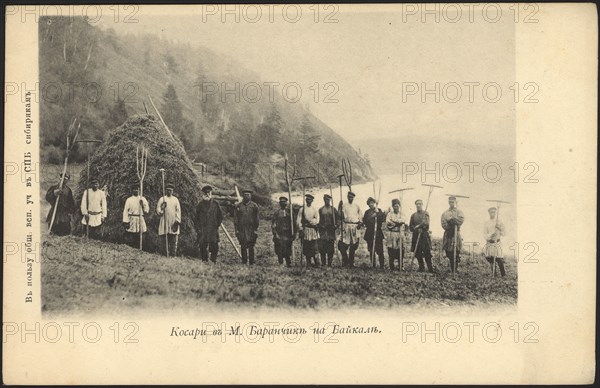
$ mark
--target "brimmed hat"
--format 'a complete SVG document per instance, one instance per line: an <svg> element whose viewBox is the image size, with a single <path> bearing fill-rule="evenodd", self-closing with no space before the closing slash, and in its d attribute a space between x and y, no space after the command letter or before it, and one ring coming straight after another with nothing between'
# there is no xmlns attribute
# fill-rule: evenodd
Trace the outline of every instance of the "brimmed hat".
<svg viewBox="0 0 600 388"><path fill-rule="evenodd" d="M415 205L416 204L419 202L423 203L424 202L420 199L418 199L415 201Z"/></svg>
<svg viewBox="0 0 600 388"><path fill-rule="evenodd" d="M202 192L207 193L212 191L214 189L209 185L205 185L202 189L201 188Z"/></svg>
<svg viewBox="0 0 600 388"><path fill-rule="evenodd" d="M90 185L97 183L99 183L97 179L93 178L94 179L91 179L89 183L90 183Z"/></svg>
<svg viewBox="0 0 600 388"><path fill-rule="evenodd" d="M246 194L246 193L249 194L253 194L253 191L249 189L246 189L241 191L243 192L241 193Z"/></svg>
<svg viewBox="0 0 600 388"><path fill-rule="evenodd" d="M167 183L166 185L166 189L174 189L174 184L170 183Z"/></svg>
<svg viewBox="0 0 600 388"><path fill-rule="evenodd" d="M288 198L283 196L282 196L280 197L279 198L279 202L287 202L288 200Z"/></svg>
<svg viewBox="0 0 600 388"><path fill-rule="evenodd" d="M354 197L357 195L354 193L355 192L349 191L347 195L350 196Z"/></svg>
<svg viewBox="0 0 600 388"><path fill-rule="evenodd" d="M455 200L456 202L456 197L454 196L450 196L449 195L448 200Z"/></svg>
<svg viewBox="0 0 600 388"><path fill-rule="evenodd" d="M305 198L308 199L314 200L314 196L312 194L308 193L306 195L305 193Z"/></svg>
<svg viewBox="0 0 600 388"><path fill-rule="evenodd" d="M495 207L490 207L488 210L488 212L493 210L497 210L497 208Z"/></svg>
<svg viewBox="0 0 600 388"><path fill-rule="evenodd" d="M332 196L328 194L324 194L324 197L322 198L327 199L332 199Z"/></svg>

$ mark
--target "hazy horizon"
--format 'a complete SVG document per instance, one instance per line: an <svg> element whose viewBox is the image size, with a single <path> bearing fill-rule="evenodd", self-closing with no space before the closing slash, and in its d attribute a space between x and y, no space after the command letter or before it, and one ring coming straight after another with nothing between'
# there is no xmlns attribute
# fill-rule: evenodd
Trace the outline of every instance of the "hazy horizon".
<svg viewBox="0 0 600 388"><path fill-rule="evenodd" d="M239 24L235 22L235 15L225 15L226 22L222 23L220 14L202 16L203 6L170 7L168 14L156 15L152 6L141 6L137 15L138 23L114 23L108 16L98 24L103 28L114 28L117 33L151 34L196 46L203 46L228 57L258 74L261 82L299 83L303 93L301 101L319 118L353 145L367 134L371 138L393 138L417 132L421 137L443 137L450 141L485 138L508 145L515 145L515 107L513 92L508 89L515 81L515 40L514 23L504 18L499 23L469 22L462 19L457 23L422 23L418 21L404 21L400 6L367 7L341 4L333 17L338 23L324 23L324 17L333 13L320 8L319 23L314 23L314 11L305 6L302 18L296 23L286 22L278 12L273 13L274 22L270 23L266 14L256 23L245 22L242 13ZM462 95L458 102L452 103L442 98L436 103L432 94L423 104L419 93L402 97L402 85L408 83L433 89L437 81L451 101L459 85ZM496 103L484 101L481 86L492 83L500 85L502 96ZM473 102L468 102L469 82L476 82ZM330 94L338 103L327 103L323 101ZM325 83L334 83L337 90L333 95L334 87L324 88ZM315 95L315 82L319 85L319 95Z"/></svg>

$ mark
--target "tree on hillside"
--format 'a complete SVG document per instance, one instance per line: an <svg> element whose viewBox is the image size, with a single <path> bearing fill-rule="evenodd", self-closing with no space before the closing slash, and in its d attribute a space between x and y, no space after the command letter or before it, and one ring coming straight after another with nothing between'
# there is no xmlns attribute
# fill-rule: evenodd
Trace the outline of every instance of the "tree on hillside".
<svg viewBox="0 0 600 388"><path fill-rule="evenodd" d="M174 57L170 53L166 53L165 55L164 53L163 59L164 63L163 64L167 73L172 73L170 72L177 74L179 69L179 66Z"/></svg>
<svg viewBox="0 0 600 388"><path fill-rule="evenodd" d="M258 140L260 143L260 148L264 153L269 155L275 152L279 152L280 150L281 133L283 128L283 121L275 104L272 104L270 112L262 124L258 125L257 132Z"/></svg>
<svg viewBox="0 0 600 388"><path fill-rule="evenodd" d="M124 99L118 98L114 105L109 109L109 115L107 119L107 123L109 124L109 128L114 128L123 124L126 120L128 116L126 105Z"/></svg>
<svg viewBox="0 0 600 388"><path fill-rule="evenodd" d="M300 135L300 145L299 154L300 161L304 162L307 157L309 158L314 155L320 153L319 146L321 136L316 132L311 123L308 115L304 115L299 131Z"/></svg>
<svg viewBox="0 0 600 388"><path fill-rule="evenodd" d="M195 128L194 123L184 117L183 112L183 106L178 97L175 88L172 84L169 84L163 96L163 103L161 109L161 114L166 124L182 141L186 150L191 150L195 144Z"/></svg>

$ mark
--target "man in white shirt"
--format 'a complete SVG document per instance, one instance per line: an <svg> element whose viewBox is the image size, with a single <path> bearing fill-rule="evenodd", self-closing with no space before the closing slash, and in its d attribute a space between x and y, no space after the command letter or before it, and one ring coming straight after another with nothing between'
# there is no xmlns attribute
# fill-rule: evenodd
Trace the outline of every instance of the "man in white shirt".
<svg viewBox="0 0 600 388"><path fill-rule="evenodd" d="M92 179L90 182L90 187L83 194L81 205L81 212L83 216L82 223L84 225L89 225L89 236L94 239L101 239L101 226L107 215L107 209L106 196L105 192L99 189L99 183L97 179Z"/></svg>
<svg viewBox="0 0 600 388"><path fill-rule="evenodd" d="M355 252L358 248L359 242L358 230L362 225L362 213L358 204L354 203L355 194L353 192L349 191L347 195L348 202L344 203L340 201L339 210L342 221L343 228L341 232L341 237L338 243L338 248L342 256L342 267L354 267L354 260Z"/></svg>
<svg viewBox="0 0 600 388"><path fill-rule="evenodd" d="M499 268L501 276L505 276L506 275L505 271L502 246L501 237L505 235L505 228L503 223L496 219L497 207L490 207L488 211L490 218L484 223L484 236L486 243L483 249L483 254L492 267L492 271L494 272L494 258Z"/></svg>
<svg viewBox="0 0 600 388"><path fill-rule="evenodd" d="M306 205L298 210L297 224L302 242L303 253L306 258L306 262L307 266L311 265L311 261L314 262L314 266L320 265L317 258L319 234L317 227L319 223L319 211L317 207L312 205L314 198L313 194L306 194L305 199Z"/></svg>
<svg viewBox="0 0 600 388"><path fill-rule="evenodd" d="M133 247L139 247L139 243L140 227L142 234L146 232L147 228L144 216L149 213L149 204L145 197L139 195L139 191L140 189L138 184L134 184L132 187L132 195L125 202L122 218L123 225L127 235L126 240L129 245Z"/></svg>
<svg viewBox="0 0 600 388"><path fill-rule="evenodd" d="M159 247L161 252L166 255L175 256L177 252L178 235L180 234L181 214L181 209L179 201L173 194L174 188L174 184L166 184L166 195L158 200L156 211L158 215L161 216L158 232L159 238ZM168 238L168 255L166 250L167 243L164 239Z"/></svg>
<svg viewBox="0 0 600 388"><path fill-rule="evenodd" d="M387 246L390 270L394 271L394 263L396 259L398 262L398 269L401 269L402 265L401 258L401 248L402 250L402 258L405 258L405 250L403 242L406 224L401 209L401 204L399 199L396 198L392 200L392 211L388 212L385 219L387 231Z"/></svg>

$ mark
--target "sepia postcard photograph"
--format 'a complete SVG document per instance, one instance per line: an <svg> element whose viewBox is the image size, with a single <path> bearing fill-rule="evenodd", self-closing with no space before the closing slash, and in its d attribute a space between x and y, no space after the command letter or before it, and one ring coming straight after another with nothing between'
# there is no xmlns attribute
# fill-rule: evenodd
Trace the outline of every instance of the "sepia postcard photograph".
<svg viewBox="0 0 600 388"><path fill-rule="evenodd" d="M597 9L590 3L219 4L153 5L139 3L103 5L5 5L5 74L3 374L6 384L561 384L589 384L595 380L597 133Z"/></svg>

